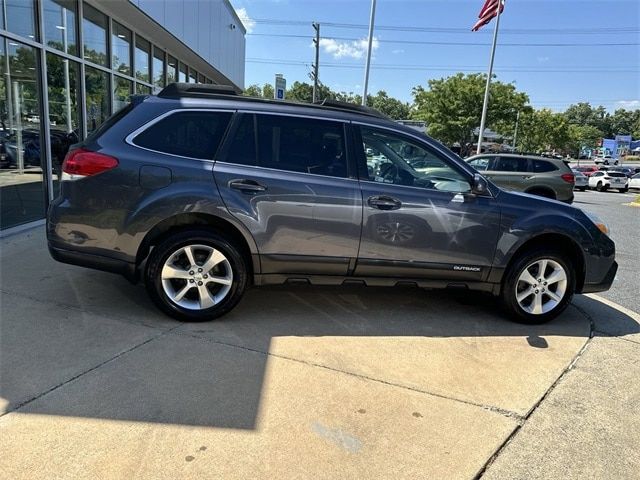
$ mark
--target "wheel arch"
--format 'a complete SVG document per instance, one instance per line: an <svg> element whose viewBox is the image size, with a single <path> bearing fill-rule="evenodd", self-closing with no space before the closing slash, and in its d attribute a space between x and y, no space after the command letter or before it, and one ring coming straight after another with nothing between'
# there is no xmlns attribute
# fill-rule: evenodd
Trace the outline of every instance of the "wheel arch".
<svg viewBox="0 0 640 480"><path fill-rule="evenodd" d="M526 251L538 248L542 248L553 249L566 255L571 261L575 269L576 278L575 291L579 292L583 289L586 272L586 261L580 245L569 236L559 233L543 233L527 240L519 246L511 256L500 280L501 285L515 262Z"/></svg>
<svg viewBox="0 0 640 480"><path fill-rule="evenodd" d="M541 196L545 198L556 199L557 197L556 192L552 188L545 186L541 185L537 185L528 188L523 192L529 194Z"/></svg>
<svg viewBox="0 0 640 480"><path fill-rule="evenodd" d="M140 266L148 256L152 248L168 237L180 231L195 227L207 229L220 233L228 237L239 247L240 252L246 260L250 278L256 273L260 273L260 265L255 244L252 238L247 238L247 234L230 221L215 215L199 212L190 212L176 215L163 220L150 229L139 246L136 256L136 269Z"/></svg>

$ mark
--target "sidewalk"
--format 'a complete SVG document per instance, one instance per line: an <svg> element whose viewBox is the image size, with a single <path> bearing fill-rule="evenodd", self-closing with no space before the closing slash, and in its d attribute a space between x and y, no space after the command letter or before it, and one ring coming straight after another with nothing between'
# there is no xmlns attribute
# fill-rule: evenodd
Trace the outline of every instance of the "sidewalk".
<svg viewBox="0 0 640 480"><path fill-rule="evenodd" d="M163 316L151 305L142 286L133 286L121 277L57 263L48 257L41 227L0 241L0 469L7 478L444 478L585 478L635 478L640 470L640 386L640 316L631 312L625 313L590 297L580 296L560 319L544 326L523 326L506 321L491 303L449 294L411 289L273 287L250 290L239 306L221 321L199 324L181 324Z"/></svg>

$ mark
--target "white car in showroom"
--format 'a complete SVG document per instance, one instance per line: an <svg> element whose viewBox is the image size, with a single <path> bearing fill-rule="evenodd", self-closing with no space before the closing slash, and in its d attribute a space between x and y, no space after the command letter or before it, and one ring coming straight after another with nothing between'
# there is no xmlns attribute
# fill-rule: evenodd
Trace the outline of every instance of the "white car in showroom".
<svg viewBox="0 0 640 480"><path fill-rule="evenodd" d="M605 191L609 189L617 189L621 192L627 192L629 188L629 179L624 173L605 171L599 171L592 174L589 178L589 188L594 188L598 191Z"/></svg>

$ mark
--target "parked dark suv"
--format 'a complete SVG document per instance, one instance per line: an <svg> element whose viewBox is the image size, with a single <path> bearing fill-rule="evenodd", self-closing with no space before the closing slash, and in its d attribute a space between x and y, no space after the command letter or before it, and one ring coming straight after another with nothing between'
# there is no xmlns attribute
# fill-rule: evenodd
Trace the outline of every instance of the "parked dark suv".
<svg viewBox="0 0 640 480"><path fill-rule="evenodd" d="M314 106L237 97L220 87L173 83L156 96L138 97L68 153L64 163L60 194L49 207L47 229L50 253L59 261L120 273L135 281L141 273L151 298L165 313L182 320L201 321L221 316L235 306L248 286L300 281L326 285L357 284L393 286L399 284L484 291L500 297L514 319L530 323L550 320L566 307L574 293L608 290L615 275L614 246L603 223L568 205L498 189L445 147L412 129L395 123L371 109L329 102Z"/></svg>

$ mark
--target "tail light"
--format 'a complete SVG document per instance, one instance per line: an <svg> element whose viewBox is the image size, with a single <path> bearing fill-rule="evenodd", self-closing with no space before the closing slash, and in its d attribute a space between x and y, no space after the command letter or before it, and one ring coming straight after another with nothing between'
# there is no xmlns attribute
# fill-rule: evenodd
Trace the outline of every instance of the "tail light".
<svg viewBox="0 0 640 480"><path fill-rule="evenodd" d="M573 184L575 183L575 175L572 173L566 173L561 175L561 178L568 183Z"/></svg>
<svg viewBox="0 0 640 480"><path fill-rule="evenodd" d="M63 174L61 180L74 180L85 177L95 175L114 168L118 167L118 161L116 158L103 154L79 148L68 152L64 160L62 167Z"/></svg>

